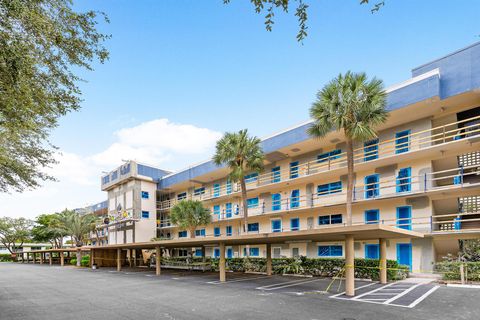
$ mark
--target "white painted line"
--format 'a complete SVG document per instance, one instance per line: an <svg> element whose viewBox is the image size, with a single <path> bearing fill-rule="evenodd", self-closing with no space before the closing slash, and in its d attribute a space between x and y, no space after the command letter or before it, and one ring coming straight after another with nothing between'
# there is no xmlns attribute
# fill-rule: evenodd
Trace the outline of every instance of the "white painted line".
<svg viewBox="0 0 480 320"><path fill-rule="evenodd" d="M385 301L386 299L373 298L369 299L371 298L367 299L363 299L358 301Z"/></svg>
<svg viewBox="0 0 480 320"><path fill-rule="evenodd" d="M206 282L209 284L221 284L225 283L226 284L234 282L238 282L251 280L267 278L271 277L269 276L261 276L259 277L243 277L235 278L231 280L227 280L224 282L218 281L212 281Z"/></svg>
<svg viewBox="0 0 480 320"><path fill-rule="evenodd" d="M288 284L282 286L272 287L270 288L260 287L257 288L255 289L268 291L289 287L300 285L307 283L310 283L322 280L324 279L315 279L313 280L312 280L301 282L294 283Z"/></svg>
<svg viewBox="0 0 480 320"><path fill-rule="evenodd" d="M408 307L412 308L414 307L426 298L440 287L440 286L437 285L432 288L420 297L408 306Z"/></svg>
<svg viewBox="0 0 480 320"><path fill-rule="evenodd" d="M355 288L355 290L361 289L367 287L371 286L375 284L377 284L377 282L375 282L365 285ZM345 290L344 292L342 292L338 294L331 296L329 297L331 298L335 298L344 294L345 294ZM348 297L347 300L350 300Z"/></svg>
<svg viewBox="0 0 480 320"><path fill-rule="evenodd" d="M257 289L269 288L273 287L280 286L292 283L302 282L306 280L304 279L299 279L301 280L296 280L284 282L272 284L271 285L267 285L256 288Z"/></svg>
<svg viewBox="0 0 480 320"><path fill-rule="evenodd" d="M372 293L368 295L396 295L399 293L384 292L386 293L380 293L376 292L378 293Z"/></svg>
<svg viewBox="0 0 480 320"><path fill-rule="evenodd" d="M413 290L423 284L424 283L419 283L417 284L412 286L408 289L407 289L401 293L384 302L384 304L387 304L394 301L395 300L405 295L409 292Z"/></svg>
<svg viewBox="0 0 480 320"><path fill-rule="evenodd" d="M394 285L396 283L391 283L373 290L360 295L354 297L349 300L357 300L362 297L367 295L378 291L383 289L384 288L389 287Z"/></svg>
<svg viewBox="0 0 480 320"><path fill-rule="evenodd" d="M447 284L448 287L466 288L473 289L480 289L480 285L470 285L454 284Z"/></svg>

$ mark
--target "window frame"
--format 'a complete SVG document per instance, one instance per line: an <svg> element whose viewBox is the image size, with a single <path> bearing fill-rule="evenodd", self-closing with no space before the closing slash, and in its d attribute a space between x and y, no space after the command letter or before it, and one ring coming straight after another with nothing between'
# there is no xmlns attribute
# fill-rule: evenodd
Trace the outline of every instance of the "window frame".
<svg viewBox="0 0 480 320"><path fill-rule="evenodd" d="M379 209L368 209L364 211L364 223L367 224L379 224L380 222L380 213ZM373 220L367 219L369 215L370 214L375 214L375 220Z"/></svg>
<svg viewBox="0 0 480 320"><path fill-rule="evenodd" d="M407 130L403 130L395 133L395 154L399 154L404 153L410 151L410 140L411 130L409 129ZM399 146L399 145L401 144L405 144L407 145ZM404 141L400 141L404 139L406 140Z"/></svg>
<svg viewBox="0 0 480 320"><path fill-rule="evenodd" d="M372 174L364 177L364 198L367 199L374 199L380 196L380 174ZM370 183L366 180L375 177L376 181L372 183ZM373 195L369 196L369 192L373 192ZM369 185L372 185L373 183L373 188Z"/></svg>

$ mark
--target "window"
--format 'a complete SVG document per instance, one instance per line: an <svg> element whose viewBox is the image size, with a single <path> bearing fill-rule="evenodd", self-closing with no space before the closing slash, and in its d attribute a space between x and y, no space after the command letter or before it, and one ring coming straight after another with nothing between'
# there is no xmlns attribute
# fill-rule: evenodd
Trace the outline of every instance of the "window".
<svg viewBox="0 0 480 320"><path fill-rule="evenodd" d="M145 191L141 191L141 198L144 199L149 199L149 192Z"/></svg>
<svg viewBox="0 0 480 320"><path fill-rule="evenodd" d="M214 251L214 258L219 258L220 256L220 250L219 248L215 248Z"/></svg>
<svg viewBox="0 0 480 320"><path fill-rule="evenodd" d="M245 183L249 183L256 182L258 179L258 173L251 173L247 175L245 175L244 179L245 177Z"/></svg>
<svg viewBox="0 0 480 320"><path fill-rule="evenodd" d="M275 193L277 194L272 194L272 211L276 211L281 209L281 194L279 193Z"/></svg>
<svg viewBox="0 0 480 320"><path fill-rule="evenodd" d="M379 259L379 245L377 244L366 244L365 247L365 258L368 259Z"/></svg>
<svg viewBox="0 0 480 320"><path fill-rule="evenodd" d="M318 256L323 257L341 257L343 254L343 247L340 245L321 245L323 246L318 246Z"/></svg>
<svg viewBox="0 0 480 320"><path fill-rule="evenodd" d="M118 171L114 171L111 175L111 179L112 181L117 179L118 177Z"/></svg>
<svg viewBox="0 0 480 320"><path fill-rule="evenodd" d="M227 194L231 194L232 192L232 185L231 180L227 180L226 185L226 192Z"/></svg>
<svg viewBox="0 0 480 320"><path fill-rule="evenodd" d="M296 189L298 190L292 190L290 200L290 208L298 208L300 205L300 190Z"/></svg>
<svg viewBox="0 0 480 320"><path fill-rule="evenodd" d="M290 179L293 179L298 177L299 175L299 162L297 161L290 163Z"/></svg>
<svg viewBox="0 0 480 320"><path fill-rule="evenodd" d="M142 211L142 218L147 219L149 218L149 211Z"/></svg>
<svg viewBox="0 0 480 320"><path fill-rule="evenodd" d="M204 229L195 230L195 236L198 236L205 237L206 233L205 234L205 229L203 228Z"/></svg>
<svg viewBox="0 0 480 320"><path fill-rule="evenodd" d="M214 235L215 237L219 237L221 234L220 227L215 227L214 230Z"/></svg>
<svg viewBox="0 0 480 320"><path fill-rule="evenodd" d="M178 256L183 257L189 256L188 255L188 253L186 249L179 249L178 252Z"/></svg>
<svg viewBox="0 0 480 320"><path fill-rule="evenodd" d="M186 199L187 195L187 194L188 193L185 192L177 194L177 200L180 200L178 201L185 199Z"/></svg>
<svg viewBox="0 0 480 320"><path fill-rule="evenodd" d="M280 166L278 166L273 168L272 167L271 174L272 177L271 182L273 183L280 182L281 179Z"/></svg>
<svg viewBox="0 0 480 320"><path fill-rule="evenodd" d="M375 174L373 175L366 176L364 180L365 184L365 197L366 199L378 197L379 195L379 174Z"/></svg>
<svg viewBox="0 0 480 320"><path fill-rule="evenodd" d="M220 205L214 205L213 209L213 213L216 214L220 214Z"/></svg>
<svg viewBox="0 0 480 320"><path fill-rule="evenodd" d="M274 232L281 232L282 230L282 220L280 219L273 219L275 220L271 220L271 231Z"/></svg>
<svg viewBox="0 0 480 320"><path fill-rule="evenodd" d="M406 131L397 132L395 135L395 153L398 154L402 153L407 152L409 151L410 141L410 130L404 130Z"/></svg>
<svg viewBox="0 0 480 320"><path fill-rule="evenodd" d="M194 195L197 196L204 194L205 194L205 187L202 187L194 189Z"/></svg>
<svg viewBox="0 0 480 320"><path fill-rule="evenodd" d="M226 218L231 218L232 216L232 203L227 203L226 202L225 207Z"/></svg>
<svg viewBox="0 0 480 320"><path fill-rule="evenodd" d="M106 184L109 183L110 179L109 175L105 176L102 178L102 184Z"/></svg>
<svg viewBox="0 0 480 320"><path fill-rule="evenodd" d="M181 231L178 233L178 237L180 238L184 238L187 237L187 231Z"/></svg>
<svg viewBox="0 0 480 320"><path fill-rule="evenodd" d="M318 218L318 224L321 225L337 224L341 224L342 222L342 214L336 214L332 215L328 215L320 216Z"/></svg>
<svg viewBox="0 0 480 320"><path fill-rule="evenodd" d="M407 192L411 191L411 168L409 167L407 168L403 168L399 170L396 182L396 192Z"/></svg>
<svg viewBox="0 0 480 320"><path fill-rule="evenodd" d="M342 183L341 181L337 181L337 182L330 183L317 186L317 195L320 196L326 195L329 194L338 193L342 191Z"/></svg>
<svg viewBox="0 0 480 320"><path fill-rule="evenodd" d="M213 196L215 197L219 197L220 195L220 184L216 183L213 186Z"/></svg>
<svg viewBox="0 0 480 320"><path fill-rule="evenodd" d="M403 206L401 207L397 207L397 227L408 230L411 230L411 207L409 206Z"/></svg>
<svg viewBox="0 0 480 320"><path fill-rule="evenodd" d="M253 247L252 249L252 246L249 250L249 255L253 257L258 257L259 255L259 248L257 247Z"/></svg>
<svg viewBox="0 0 480 320"><path fill-rule="evenodd" d="M365 224L378 224L379 222L379 210L377 209L373 209L371 210L366 210L364 215L365 217Z"/></svg>
<svg viewBox="0 0 480 320"><path fill-rule="evenodd" d="M300 256L299 252L299 248L292 248L292 257L293 257L295 258Z"/></svg>
<svg viewBox="0 0 480 320"><path fill-rule="evenodd" d="M202 249L196 249L195 252L195 256L197 257L201 257L203 256Z"/></svg>
<svg viewBox="0 0 480 320"><path fill-rule="evenodd" d="M226 253L227 251L227 258L233 258L233 249L231 248L227 248Z"/></svg>
<svg viewBox="0 0 480 320"><path fill-rule="evenodd" d="M232 226L226 226L226 236L232 236Z"/></svg>
<svg viewBox="0 0 480 320"><path fill-rule="evenodd" d="M374 139L364 143L364 160L365 162L377 159L378 157L378 145L379 139Z"/></svg>
<svg viewBox="0 0 480 320"><path fill-rule="evenodd" d="M339 158L341 153L341 149L336 149L329 152L326 152L318 155L317 158L317 163L321 163L326 162L337 159Z"/></svg>
<svg viewBox="0 0 480 320"><path fill-rule="evenodd" d="M293 231L298 231L300 228L300 223L299 218L291 218L290 221L290 230Z"/></svg>
<svg viewBox="0 0 480 320"><path fill-rule="evenodd" d="M247 208L254 208L258 207L259 203L259 201L258 197L254 198L247 199Z"/></svg>
<svg viewBox="0 0 480 320"><path fill-rule="evenodd" d="M247 228L248 232L258 232L259 230L259 223L249 223Z"/></svg>

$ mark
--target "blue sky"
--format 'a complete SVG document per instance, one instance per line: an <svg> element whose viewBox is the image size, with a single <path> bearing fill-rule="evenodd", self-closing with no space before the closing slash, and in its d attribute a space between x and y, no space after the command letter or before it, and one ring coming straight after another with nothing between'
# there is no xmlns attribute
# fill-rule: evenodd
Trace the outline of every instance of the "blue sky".
<svg viewBox="0 0 480 320"><path fill-rule="evenodd" d="M150 162L167 169L179 169L189 163L209 158L215 141L222 132L247 128L260 138L308 119L308 109L319 89L334 76L348 70L363 71L383 79L387 86L408 79L412 68L480 40L480 25L478 21L480 2L475 0L440 1L388 0L380 12L372 15L369 6L360 6L358 0L306 0L309 4L308 36L303 45L296 42L297 22L293 14L277 13L273 32L265 32L263 17L255 13L248 0L231 0L231 5L224 5L222 0L143 0L139 1L113 0L84 0L77 3L78 10L92 9L105 11L112 23L100 25L101 30L113 36L106 44L112 57L103 65L95 65L95 72L81 72L87 82L81 84L84 100L81 110L61 119L59 127L52 132L51 141L62 150L62 165L51 172L59 177L60 182L46 184L44 188L24 194L0 195L2 215L33 217L41 213L93 203L107 197L99 191L98 177L101 171L118 165L124 157ZM207 142L203 145L197 140L204 135ZM185 151L193 145L199 147L193 152ZM145 137L147 143L131 141Z"/></svg>

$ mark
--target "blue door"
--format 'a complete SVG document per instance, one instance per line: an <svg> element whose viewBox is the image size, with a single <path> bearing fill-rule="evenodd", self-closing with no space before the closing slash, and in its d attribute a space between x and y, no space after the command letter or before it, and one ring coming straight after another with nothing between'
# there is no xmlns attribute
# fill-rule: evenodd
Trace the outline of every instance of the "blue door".
<svg viewBox="0 0 480 320"><path fill-rule="evenodd" d="M227 258L233 258L233 252L232 248L228 248L227 251Z"/></svg>
<svg viewBox="0 0 480 320"><path fill-rule="evenodd" d="M364 181L365 185L365 199L374 198L378 196L379 196L379 175L377 174L373 174L375 175L370 175L365 177Z"/></svg>
<svg viewBox="0 0 480 320"><path fill-rule="evenodd" d="M410 243L398 243L397 246L397 262L401 265L405 265L409 266L411 272L412 268L412 248Z"/></svg>
<svg viewBox="0 0 480 320"><path fill-rule="evenodd" d="M213 185L213 192L214 190L213 195L215 197L219 197L220 195L220 184L217 183Z"/></svg>
<svg viewBox="0 0 480 320"><path fill-rule="evenodd" d="M379 245L377 244L366 244L365 247L365 258L368 259L379 259Z"/></svg>
<svg viewBox="0 0 480 320"><path fill-rule="evenodd" d="M397 207L397 227L408 230L411 230L411 207L409 206L403 206L401 207Z"/></svg>
<svg viewBox="0 0 480 320"><path fill-rule="evenodd" d="M280 173L280 166L278 166L273 168L272 169L272 177L271 182L273 183L280 182L281 178Z"/></svg>
<svg viewBox="0 0 480 320"><path fill-rule="evenodd" d="M404 130L406 131L397 132L395 136L395 146L396 154L404 153L409 151L410 141L410 130Z"/></svg>
<svg viewBox="0 0 480 320"><path fill-rule="evenodd" d="M279 193L275 193L277 194L272 194L272 211L276 211L281 209L281 194Z"/></svg>
<svg viewBox="0 0 480 320"><path fill-rule="evenodd" d="M297 161L290 163L290 179L293 179L298 177L299 175L299 162Z"/></svg>
<svg viewBox="0 0 480 320"><path fill-rule="evenodd" d="M281 232L282 230L282 221L280 219L276 219L271 221L271 226L272 232Z"/></svg>
<svg viewBox="0 0 480 320"><path fill-rule="evenodd" d="M300 190L292 190L291 195L290 207L293 208L298 208L300 205Z"/></svg>

